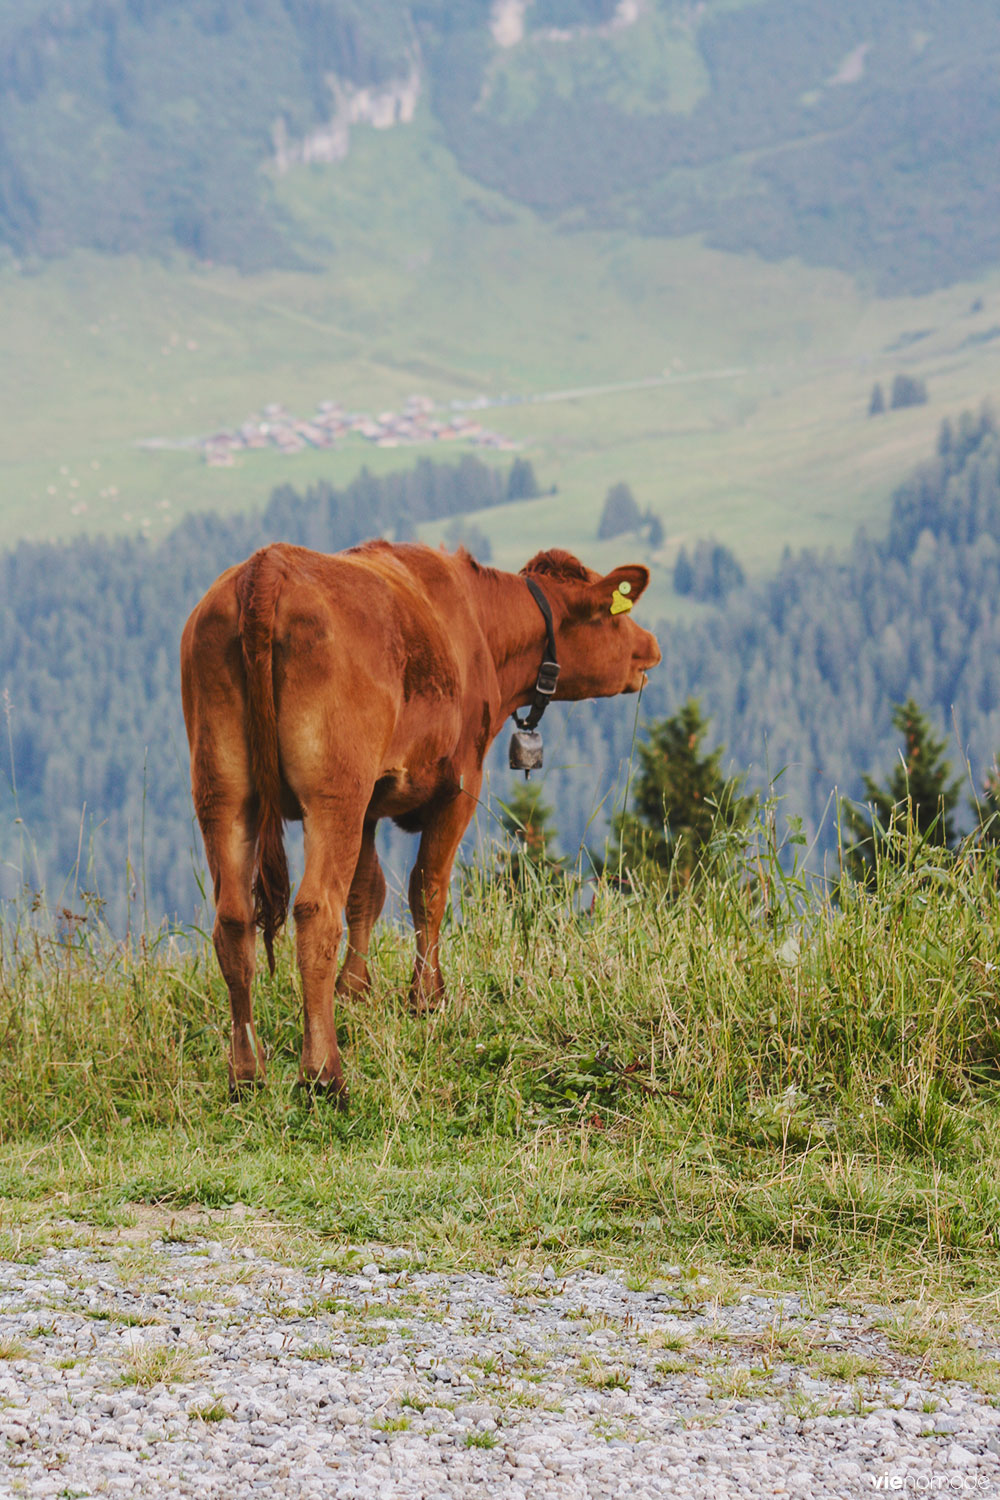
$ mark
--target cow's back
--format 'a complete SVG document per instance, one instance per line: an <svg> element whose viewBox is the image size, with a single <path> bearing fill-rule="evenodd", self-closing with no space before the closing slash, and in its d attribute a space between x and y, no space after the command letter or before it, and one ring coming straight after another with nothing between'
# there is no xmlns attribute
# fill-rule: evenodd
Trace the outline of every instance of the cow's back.
<svg viewBox="0 0 1000 1500"><path fill-rule="evenodd" d="M254 764L262 759L247 748L260 728L261 700L272 697L282 806L293 817L319 786L346 796L378 783L386 812L395 817L431 798L444 786L470 735L484 742L490 682L488 654L468 586L470 560L425 548L373 542L340 554L326 554L275 543L219 577L190 616L182 642L182 681L196 801L199 797L199 761L228 764L231 778L248 778L248 793L258 790ZM248 638L268 654L268 673L258 672L255 698L244 658ZM201 741L212 740L213 755L198 755Z"/></svg>

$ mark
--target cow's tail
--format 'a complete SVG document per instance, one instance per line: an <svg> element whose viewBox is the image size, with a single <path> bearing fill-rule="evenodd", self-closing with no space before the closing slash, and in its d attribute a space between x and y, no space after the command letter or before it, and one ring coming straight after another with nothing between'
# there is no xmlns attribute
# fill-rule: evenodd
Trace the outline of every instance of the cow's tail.
<svg viewBox="0 0 1000 1500"><path fill-rule="evenodd" d="M247 684L247 728L252 773L259 804L257 840L253 888L255 924L262 930L271 975L275 972L274 939L286 920L290 896L289 874L284 845L278 731L273 678L273 634L276 605L284 575L267 547L256 552L241 569L237 579L239 627Z"/></svg>

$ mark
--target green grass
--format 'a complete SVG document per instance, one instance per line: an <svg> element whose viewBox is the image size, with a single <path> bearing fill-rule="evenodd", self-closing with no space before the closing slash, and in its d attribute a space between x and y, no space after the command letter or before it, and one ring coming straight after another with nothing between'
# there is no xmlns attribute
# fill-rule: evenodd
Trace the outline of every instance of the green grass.
<svg viewBox="0 0 1000 1500"><path fill-rule="evenodd" d="M192 1421L196 1419L208 1424L231 1419L232 1413L225 1405L220 1398L215 1398L213 1401L201 1407L192 1408L188 1414Z"/></svg>
<svg viewBox="0 0 1000 1500"><path fill-rule="evenodd" d="M464 1440L464 1447L469 1448L491 1449L496 1446L498 1440L495 1432L488 1431L467 1431Z"/></svg>
<svg viewBox="0 0 1000 1500"><path fill-rule="evenodd" d="M815 1367L823 1377L848 1382L856 1381L860 1377L875 1377L884 1372L878 1361L850 1352L843 1352L818 1355L815 1360Z"/></svg>
<svg viewBox="0 0 1000 1500"><path fill-rule="evenodd" d="M154 952L44 942L25 924L6 933L0 1008L0 1254L30 1256L49 1239L106 1233L152 1212L162 1218L247 1204L250 1220L203 1220L198 1228L319 1264L359 1264L358 1241L409 1245L443 1267L490 1265L504 1259L527 1270L611 1264L648 1279L679 1263L681 1290L695 1302L736 1299L745 1280L842 1297L925 1304L977 1298L977 1321L996 1312L995 1257L1000 1221L998 890L995 865L972 852L952 866L886 874L879 890L834 909L793 882L784 907L773 900L779 872L764 850L760 879L725 878L672 904L602 890L586 918L565 910L541 887L512 901L494 891L473 892L446 942L452 1001L444 1011L419 1020L405 1010L410 938L387 929L376 942L374 994L339 1008L353 1103L345 1115L294 1094L300 1034L298 990L285 940L276 977L258 981L258 1020L270 1057L269 1087L250 1101L226 1101L223 991L209 952L169 962ZM788 964L785 943L793 926L800 936L797 962ZM540 1295L534 1276L522 1295Z"/></svg>
<svg viewBox="0 0 1000 1500"><path fill-rule="evenodd" d="M396 1432L409 1430L412 1424L410 1418L404 1415L400 1415L375 1421L372 1425L374 1429L387 1432Z"/></svg>
<svg viewBox="0 0 1000 1500"><path fill-rule="evenodd" d="M157 1345L153 1346L140 1346L129 1351L120 1380L122 1385L134 1385L144 1390L161 1383L166 1384L183 1383L191 1377L196 1366L196 1359L189 1350L178 1346Z"/></svg>
<svg viewBox="0 0 1000 1500"><path fill-rule="evenodd" d="M592 1355L586 1354L581 1357L576 1378L583 1384L598 1389L621 1389L627 1391L630 1387L630 1375L619 1366L611 1366Z"/></svg>
<svg viewBox="0 0 1000 1500"><path fill-rule="evenodd" d="M209 469L190 453L141 451L139 439L204 433L278 399L302 414L328 395L361 409L395 407L414 389L443 401L477 394L594 392L491 410L485 420L520 441L555 497L500 509L480 519L500 566L514 566L557 537L599 565L616 561L634 542L596 543L597 523L606 488L621 478L662 517L668 536L654 575L660 607L670 607L666 577L681 543L711 532L735 548L751 572L770 568L785 545L842 545L861 521L878 525L893 485L930 451L941 417L980 403L1000 377L1000 339L966 343L996 324L1000 275L919 298L874 299L844 274L711 252L694 240L660 242L618 233L565 233L462 177L426 116L412 126L390 131L356 130L347 162L289 172L274 188L314 269L244 276L220 266L79 254L41 267L0 269L6 436L0 474L0 543L26 536L68 536L82 529L162 532L189 510L233 511L264 502L275 484L350 479L365 462L377 471L408 465L416 454L350 442L336 453L250 454L235 469ZM865 416L871 384L901 369L927 377L929 405L871 420ZM613 390L617 384L667 374L666 383L645 389ZM928 335L893 352L900 337L923 329Z"/></svg>

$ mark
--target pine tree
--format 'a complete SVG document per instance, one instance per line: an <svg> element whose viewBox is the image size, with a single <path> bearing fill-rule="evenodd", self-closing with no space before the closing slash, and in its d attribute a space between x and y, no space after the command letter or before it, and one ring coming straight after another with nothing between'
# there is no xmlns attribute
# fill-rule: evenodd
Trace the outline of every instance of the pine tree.
<svg viewBox="0 0 1000 1500"><path fill-rule="evenodd" d="M869 417L884 413L885 409L885 399L881 384L876 382L872 390L869 403L868 413Z"/></svg>
<svg viewBox="0 0 1000 1500"><path fill-rule="evenodd" d="M540 490L531 461L521 458L515 458L508 475L507 484L507 500L533 499L539 496Z"/></svg>
<svg viewBox="0 0 1000 1500"><path fill-rule="evenodd" d="M608 489L597 533L599 539L609 539L624 533L638 530L642 523L643 518L632 492L627 484L619 482Z"/></svg>
<svg viewBox="0 0 1000 1500"><path fill-rule="evenodd" d="M905 863L915 850L915 842L943 849L953 849L958 839L952 819L959 800L961 779L950 780L951 764L944 756L947 740L934 738L926 716L911 697L894 708L892 723L905 739L898 761L885 787L880 787L871 776L864 775L865 796L863 809L843 798L842 805L844 820L853 840L844 851L844 866L859 883L871 880L879 862Z"/></svg>
<svg viewBox="0 0 1000 1500"><path fill-rule="evenodd" d="M632 870L649 879L665 880L673 892L688 886L696 873L706 867L711 842L721 834L746 828L756 805L756 797L742 794L744 776L725 777L720 767L724 745L705 753L701 745L709 727L697 701L691 698L674 716L650 724L647 741L638 745L640 767L633 784L632 808L615 819L617 845L608 862L608 870Z"/></svg>
<svg viewBox="0 0 1000 1500"><path fill-rule="evenodd" d="M707 597L722 604L730 592L743 586L745 582L745 575L741 566L730 549L721 544L716 543L711 545L710 556L710 581L706 593Z"/></svg>
<svg viewBox="0 0 1000 1500"><path fill-rule="evenodd" d="M676 559L673 575L673 588L678 595L685 596L691 594L694 584L694 570L687 550L683 545Z"/></svg>
<svg viewBox="0 0 1000 1500"><path fill-rule="evenodd" d="M457 519L449 523L444 532L442 540L450 551L462 546L481 564L489 564L492 560L492 547L488 536L472 521Z"/></svg>
<svg viewBox="0 0 1000 1500"><path fill-rule="evenodd" d="M665 532L661 517L648 508L643 519L646 529L646 538L648 547L654 551L660 548L665 540Z"/></svg>
<svg viewBox="0 0 1000 1500"><path fill-rule="evenodd" d="M518 781L500 808L500 822L511 843L498 858L497 878L518 888L525 884L529 868L535 875L548 879L562 877L565 861L551 852L559 837L551 825L553 809L542 800L542 783Z"/></svg>
<svg viewBox="0 0 1000 1500"><path fill-rule="evenodd" d="M922 378L897 373L894 379L891 390L890 405L893 410L927 403L928 397L926 383Z"/></svg>
<svg viewBox="0 0 1000 1500"><path fill-rule="evenodd" d="M673 590L680 595L688 595L701 602L723 603L730 592L744 585L745 579L743 569L730 549L720 543L700 538L696 543L692 555L683 546L676 559L673 574Z"/></svg>

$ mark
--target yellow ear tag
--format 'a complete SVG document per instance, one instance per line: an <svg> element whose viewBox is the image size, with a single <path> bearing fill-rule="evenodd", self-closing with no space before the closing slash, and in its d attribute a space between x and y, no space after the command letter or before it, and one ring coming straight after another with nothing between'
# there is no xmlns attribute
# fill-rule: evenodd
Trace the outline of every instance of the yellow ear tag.
<svg viewBox="0 0 1000 1500"><path fill-rule="evenodd" d="M627 580L623 580L613 592L610 613L614 615L630 611L633 606L633 601L626 596L631 593L631 585Z"/></svg>

